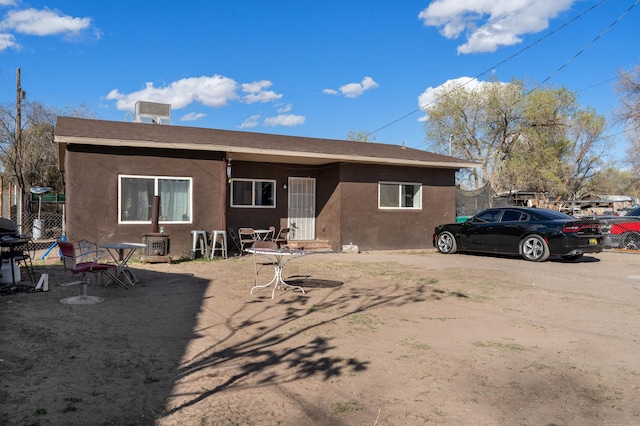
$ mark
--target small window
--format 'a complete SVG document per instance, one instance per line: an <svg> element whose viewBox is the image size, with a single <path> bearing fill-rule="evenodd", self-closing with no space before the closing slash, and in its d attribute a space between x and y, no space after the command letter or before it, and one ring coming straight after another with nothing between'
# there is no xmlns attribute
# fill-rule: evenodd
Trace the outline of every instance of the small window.
<svg viewBox="0 0 640 426"><path fill-rule="evenodd" d="M506 210L503 214L501 221L503 222L512 221L524 221L528 220L528 215L525 213L513 210Z"/></svg>
<svg viewBox="0 0 640 426"><path fill-rule="evenodd" d="M492 222L497 222L501 212L500 210L488 210L474 217L473 221L476 222L480 223L487 222L491 223Z"/></svg>
<svg viewBox="0 0 640 426"><path fill-rule="evenodd" d="M417 183L406 183L384 182L379 182L379 208L384 209L421 209L421 191L422 185Z"/></svg>
<svg viewBox="0 0 640 426"><path fill-rule="evenodd" d="M151 223L152 206L154 196L160 196L160 203L159 222L164 223L190 223L192 208L192 178L120 175L118 192L119 214L119 223Z"/></svg>
<svg viewBox="0 0 640 426"><path fill-rule="evenodd" d="M276 182L272 180L233 179L231 186L231 207L250 207L271 208L275 208L275 186Z"/></svg>

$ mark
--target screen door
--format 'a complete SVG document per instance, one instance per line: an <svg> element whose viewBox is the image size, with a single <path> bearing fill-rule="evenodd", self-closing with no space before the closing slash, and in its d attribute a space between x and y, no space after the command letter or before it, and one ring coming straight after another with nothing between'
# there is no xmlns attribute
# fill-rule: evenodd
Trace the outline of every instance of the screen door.
<svg viewBox="0 0 640 426"><path fill-rule="evenodd" d="M288 220L290 231L289 239L294 240L315 240L315 203L316 199L315 188L315 178L305 178L289 177L288 182Z"/></svg>

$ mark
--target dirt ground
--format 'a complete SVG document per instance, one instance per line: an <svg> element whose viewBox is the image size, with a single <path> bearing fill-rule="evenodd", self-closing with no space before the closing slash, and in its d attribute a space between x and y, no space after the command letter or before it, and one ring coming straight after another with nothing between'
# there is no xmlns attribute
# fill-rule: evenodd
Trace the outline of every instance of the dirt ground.
<svg viewBox="0 0 640 426"><path fill-rule="evenodd" d="M60 263L37 263L36 274L49 273L50 292L0 295L0 425L415 425L419 424L546 425L640 425L640 254L606 252L569 263L556 258L540 264L517 259L424 251L345 254L316 254L295 259L285 266L284 275L307 291L278 291L272 300L270 288L249 292L254 281L252 257L164 264L133 264L141 284L129 290L92 283L87 294L105 298L97 305L67 305L58 301L79 293L79 287L62 285L76 279L65 274ZM260 280L268 280L272 270L263 269Z"/></svg>

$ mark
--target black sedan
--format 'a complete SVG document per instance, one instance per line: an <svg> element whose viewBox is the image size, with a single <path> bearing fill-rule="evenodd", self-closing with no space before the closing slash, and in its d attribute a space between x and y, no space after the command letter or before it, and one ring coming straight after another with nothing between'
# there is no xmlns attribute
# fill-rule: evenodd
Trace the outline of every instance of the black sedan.
<svg viewBox="0 0 640 426"><path fill-rule="evenodd" d="M486 209L464 222L440 225L435 228L433 236L433 244L441 253L450 254L458 251L509 254L521 255L525 260L540 262L547 260L550 255L558 255L568 260L577 260L586 253L597 253L603 250L603 237L601 233L599 220L591 219L580 220L560 212L537 208L511 207Z"/></svg>

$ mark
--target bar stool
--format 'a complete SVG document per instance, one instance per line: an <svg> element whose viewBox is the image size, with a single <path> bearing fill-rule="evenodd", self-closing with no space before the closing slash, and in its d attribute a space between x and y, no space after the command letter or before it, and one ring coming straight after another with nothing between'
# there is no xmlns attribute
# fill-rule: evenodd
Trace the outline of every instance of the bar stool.
<svg viewBox="0 0 640 426"><path fill-rule="evenodd" d="M211 260L214 256L216 251L219 250L223 258L227 259L227 238L226 231L222 230L212 230L211 256ZM221 237L219 242L218 237Z"/></svg>
<svg viewBox="0 0 640 426"><path fill-rule="evenodd" d="M195 259L197 250L201 252L202 257L206 257L208 253L207 240L207 234L205 230L192 230L191 232L193 241L192 246L192 258Z"/></svg>

